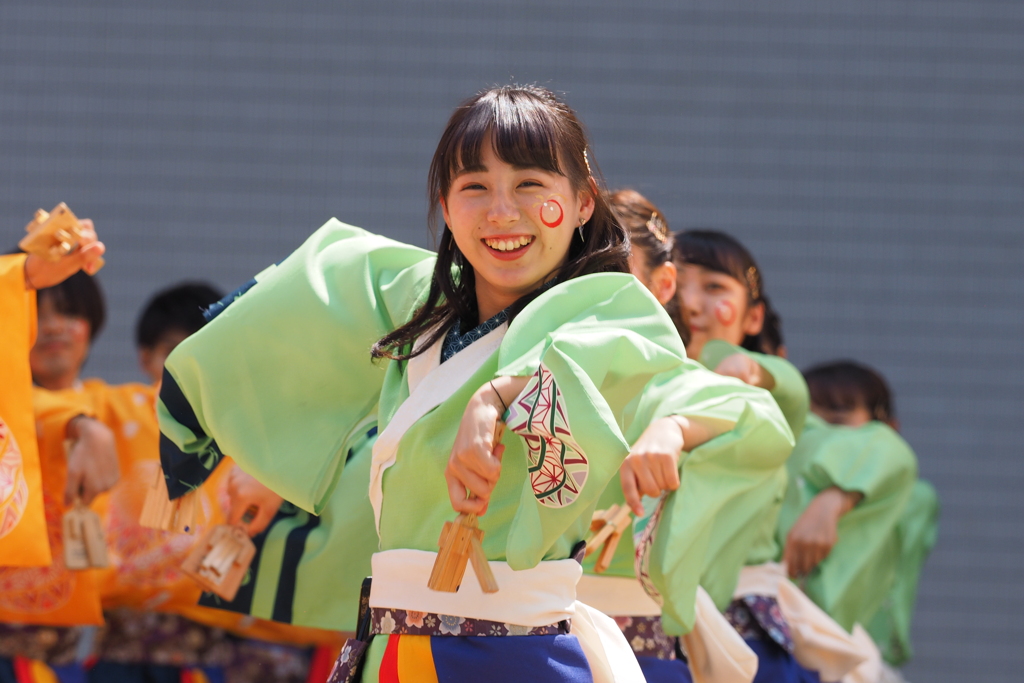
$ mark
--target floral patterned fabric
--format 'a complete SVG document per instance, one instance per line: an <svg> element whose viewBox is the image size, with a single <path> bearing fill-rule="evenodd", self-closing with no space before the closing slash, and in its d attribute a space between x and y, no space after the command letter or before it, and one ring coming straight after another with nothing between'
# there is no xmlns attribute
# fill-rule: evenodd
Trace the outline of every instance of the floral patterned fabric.
<svg viewBox="0 0 1024 683"><path fill-rule="evenodd" d="M31 625L19 625L0 623L0 657L11 658L18 656L46 662L52 665L63 666L75 663L82 640L95 636L95 627L55 627Z"/></svg>
<svg viewBox="0 0 1024 683"><path fill-rule="evenodd" d="M99 660L129 664L138 663L190 667L223 668L227 683L304 683L309 668L310 652L305 649L261 641L244 639L217 628L212 628L173 614L163 613L146 613L124 609L105 612L106 624L100 632L97 653Z"/></svg>
<svg viewBox="0 0 1024 683"><path fill-rule="evenodd" d="M127 664L138 663L177 666L191 666L226 667L234 661L237 640L222 629L210 628L176 615L167 613L146 613L122 609L105 612L105 624L100 631L96 655L101 660Z"/></svg>
<svg viewBox="0 0 1024 683"><path fill-rule="evenodd" d="M350 638L345 644L330 673L327 683L352 683L359 679L360 666L365 656L369 643L355 638Z"/></svg>
<svg viewBox="0 0 1024 683"><path fill-rule="evenodd" d="M565 634L569 632L568 622L564 621L557 624L538 627L532 627L475 619L397 609L379 608L371 608L371 625L372 633L378 635L391 634L441 636L486 636L491 637Z"/></svg>
<svg viewBox="0 0 1024 683"><path fill-rule="evenodd" d="M726 608L725 617L745 640L770 640L775 642L791 654L795 651L790 627L781 613L776 599L770 597L757 595L748 595L735 600Z"/></svg>
<svg viewBox="0 0 1024 683"><path fill-rule="evenodd" d="M570 625L568 621L540 627L532 627L475 619L398 609L382 608L370 608L370 631L372 635L412 635L465 637L476 636L493 637L516 636L549 636L569 633ZM359 670L370 642L352 638L347 641L332 670L328 683L349 683L358 679Z"/></svg>
<svg viewBox="0 0 1024 683"><path fill-rule="evenodd" d="M660 616L621 616L613 618L636 655L641 656L653 657L664 660L675 660L677 656L677 639L664 633Z"/></svg>
<svg viewBox="0 0 1024 683"><path fill-rule="evenodd" d="M261 641L243 639L219 629L207 627L174 614L115 610L105 613L106 625L102 627L80 627L64 628L0 624L0 658L23 657L44 662L50 666L67 666L94 659L118 664L167 666L185 668L198 667L223 670L227 683L305 683L311 654L305 649Z"/></svg>

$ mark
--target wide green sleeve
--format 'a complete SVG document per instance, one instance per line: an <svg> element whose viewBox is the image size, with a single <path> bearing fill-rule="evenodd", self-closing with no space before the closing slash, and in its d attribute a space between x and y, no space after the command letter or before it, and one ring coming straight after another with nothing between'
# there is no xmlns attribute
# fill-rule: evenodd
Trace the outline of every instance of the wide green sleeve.
<svg viewBox="0 0 1024 683"><path fill-rule="evenodd" d="M876 422L857 428L833 426L814 419L798 442L791 460L790 487L780 519L779 538L782 543L790 529L816 494L831 486L862 493L864 497L857 506L839 521L838 540L829 555L807 579L804 585L805 592L834 619L848 630L856 623L868 624L895 581L900 551L896 528L909 498L917 473L916 457L906 442L887 425Z"/></svg>
<svg viewBox="0 0 1024 683"><path fill-rule="evenodd" d="M344 465L346 447L376 410L384 374L384 366L370 361L372 343L407 320L429 285L435 255L331 219L280 265L262 274L257 283L197 333L178 346L167 361L158 410L162 431L161 460L172 496L182 495L189 487L177 474L195 467L197 460L212 469L224 453L232 456L241 467L289 501L310 512L320 513Z"/></svg>
<svg viewBox="0 0 1024 683"><path fill-rule="evenodd" d="M785 461L793 446L793 437L785 418L768 392L698 367L657 378L643 395L636 420L638 427L669 414L710 418L732 424L732 429L683 455L680 465L680 488L657 501L646 500L649 515L635 523L640 548L638 568L640 580L662 605L663 628L669 635L681 635L693 629L696 588L702 584L721 609L731 600L741 568L746 564L753 546L772 542L776 515L786 486ZM635 429L631 436L638 437L642 429Z"/></svg>
<svg viewBox="0 0 1024 683"><path fill-rule="evenodd" d="M653 376L677 367L686 355L670 317L644 287L631 275L607 273L581 277L554 287L525 308L514 320L500 346L496 376L530 376L526 389L513 401L506 419L509 430L524 440L528 474L522 485L520 500L506 542L507 561L515 570L535 566L571 529L581 540L598 499L629 451L625 434L633 420L638 397Z"/></svg>
<svg viewBox="0 0 1024 683"><path fill-rule="evenodd" d="M781 409L795 437L799 439L809 410L810 400L808 387L801 373L794 365L784 358L750 351L721 340L713 340L704 345L701 353L700 362L712 371L727 357L736 353L740 353L753 359L768 373L772 376L774 383L771 393Z"/></svg>
<svg viewBox="0 0 1024 683"><path fill-rule="evenodd" d="M913 653L910 637L910 631L921 570L937 539L939 508L939 501L934 488L927 481L919 480L913 486L910 498L897 526L897 533L900 544L900 553L896 579L888 596L868 626L868 631L878 645L885 659L894 666L900 666L909 661Z"/></svg>

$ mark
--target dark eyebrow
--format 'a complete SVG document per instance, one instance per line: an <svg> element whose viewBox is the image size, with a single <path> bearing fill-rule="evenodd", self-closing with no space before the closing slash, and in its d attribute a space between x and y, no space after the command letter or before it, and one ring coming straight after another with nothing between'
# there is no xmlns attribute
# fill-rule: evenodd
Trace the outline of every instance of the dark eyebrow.
<svg viewBox="0 0 1024 683"><path fill-rule="evenodd" d="M487 173L487 167L482 164L477 164L472 166L462 168L457 171L453 176L453 180L463 175L471 173Z"/></svg>

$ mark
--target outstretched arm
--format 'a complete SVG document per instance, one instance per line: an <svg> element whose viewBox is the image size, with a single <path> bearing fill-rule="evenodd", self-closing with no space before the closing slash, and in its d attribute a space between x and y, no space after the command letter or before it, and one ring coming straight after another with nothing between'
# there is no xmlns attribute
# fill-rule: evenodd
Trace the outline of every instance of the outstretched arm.
<svg viewBox="0 0 1024 683"><path fill-rule="evenodd" d="M644 514L641 496L658 497L663 491L673 491L679 488L679 459L683 449L693 450L732 428L734 423L706 417L687 417L679 415L671 415L654 421L647 428L633 446L620 469L620 480L627 504L639 517Z"/></svg>

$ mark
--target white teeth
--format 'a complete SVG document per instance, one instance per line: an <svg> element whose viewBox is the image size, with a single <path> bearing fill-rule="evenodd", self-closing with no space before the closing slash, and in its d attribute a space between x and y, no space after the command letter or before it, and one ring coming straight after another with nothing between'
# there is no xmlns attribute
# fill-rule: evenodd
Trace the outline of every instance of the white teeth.
<svg viewBox="0 0 1024 683"><path fill-rule="evenodd" d="M500 251L510 251L521 247L531 243L533 238L529 236L522 236L517 238L506 240L487 239L485 242L490 248Z"/></svg>

